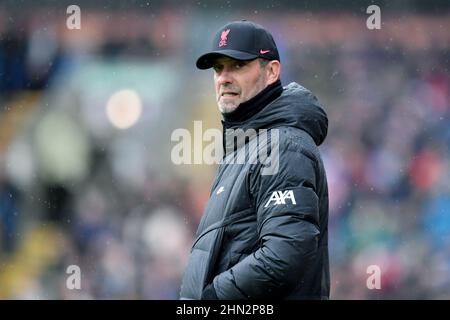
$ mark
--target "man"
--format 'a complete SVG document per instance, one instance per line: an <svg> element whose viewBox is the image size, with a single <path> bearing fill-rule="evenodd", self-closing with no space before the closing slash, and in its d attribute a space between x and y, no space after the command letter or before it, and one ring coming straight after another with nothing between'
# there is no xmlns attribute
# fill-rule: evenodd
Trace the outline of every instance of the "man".
<svg viewBox="0 0 450 320"><path fill-rule="evenodd" d="M295 82L283 88L280 79L280 59L276 45L271 34L258 24L243 20L229 23L219 30L213 42L213 51L200 56L196 64L199 69L214 68L214 81L218 106L223 118L225 155L213 184L211 195L197 231L188 264L183 277L180 295L181 299L328 299L330 286L328 252L328 192L325 172L318 148L326 137L328 123L327 116L314 95ZM260 162L230 163L229 158L246 151L247 159L255 159L258 149L259 136L266 130L277 135L266 134L271 137L270 146L266 145L271 158L276 158L278 165L272 174L263 173L264 164ZM249 137L244 143L228 148L234 141L227 132L255 130L257 134Z"/></svg>

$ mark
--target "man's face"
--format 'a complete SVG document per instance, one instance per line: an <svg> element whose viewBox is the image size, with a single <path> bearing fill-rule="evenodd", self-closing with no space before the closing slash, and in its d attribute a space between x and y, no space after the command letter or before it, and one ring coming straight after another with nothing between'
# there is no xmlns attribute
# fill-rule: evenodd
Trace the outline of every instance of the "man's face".
<svg viewBox="0 0 450 320"><path fill-rule="evenodd" d="M241 61L226 57L220 57L215 62L213 66L216 97L220 113L228 113L233 111L242 103L249 100L256 95L266 87L266 76L264 70L257 59L249 61Z"/></svg>

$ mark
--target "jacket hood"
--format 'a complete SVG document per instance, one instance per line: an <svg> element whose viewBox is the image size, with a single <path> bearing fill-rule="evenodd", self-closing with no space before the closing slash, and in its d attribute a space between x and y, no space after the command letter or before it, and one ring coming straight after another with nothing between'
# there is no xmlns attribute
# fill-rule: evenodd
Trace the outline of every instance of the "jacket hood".
<svg viewBox="0 0 450 320"><path fill-rule="evenodd" d="M307 132L313 139L317 146L323 143L327 135L328 127L328 119L326 114L318 100L310 91L297 83L293 82L284 87L281 96L276 99L259 112L243 123L236 123L230 127L238 127L245 130L251 128L256 130L263 129L267 129L282 126L290 126L298 128Z"/></svg>

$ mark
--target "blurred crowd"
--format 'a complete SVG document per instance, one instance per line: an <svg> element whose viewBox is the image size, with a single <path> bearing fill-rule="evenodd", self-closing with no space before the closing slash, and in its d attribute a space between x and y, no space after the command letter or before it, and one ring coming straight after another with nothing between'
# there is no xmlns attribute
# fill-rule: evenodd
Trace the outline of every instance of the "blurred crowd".
<svg viewBox="0 0 450 320"><path fill-rule="evenodd" d="M395 14L383 16L382 30L367 30L364 14L284 12L266 14L256 11L234 12L221 17L194 10L188 13L174 9L130 11L83 10L81 30L67 30L65 10L46 10L15 15L0 6L0 299L177 299L182 274L195 231L208 197L215 167L206 165L174 165L171 161L171 132L177 128L191 128L194 120L203 120L203 127L220 127L220 118L215 105L211 74L195 71L195 55L207 48L214 32L228 20L245 18L257 21L272 31L281 51L283 84L295 81L312 90L325 107L329 117L329 134L321 148L328 177L330 200L329 237L332 299L450 299L450 33L450 15ZM138 94L142 111L136 123L125 129L117 127L106 110L110 97L122 89L132 89ZM71 290L66 287L67 267L78 265L81 271L81 290ZM381 269L381 289L367 289L368 267L375 265Z"/></svg>

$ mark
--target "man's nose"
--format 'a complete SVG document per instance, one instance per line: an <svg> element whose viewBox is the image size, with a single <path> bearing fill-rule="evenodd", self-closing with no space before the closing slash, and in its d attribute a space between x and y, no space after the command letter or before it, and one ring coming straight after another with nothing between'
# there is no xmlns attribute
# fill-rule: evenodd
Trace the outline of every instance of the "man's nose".
<svg viewBox="0 0 450 320"><path fill-rule="evenodd" d="M217 78L217 82L219 85L223 85L232 83L233 82L233 78L231 72L225 68L218 74Z"/></svg>

